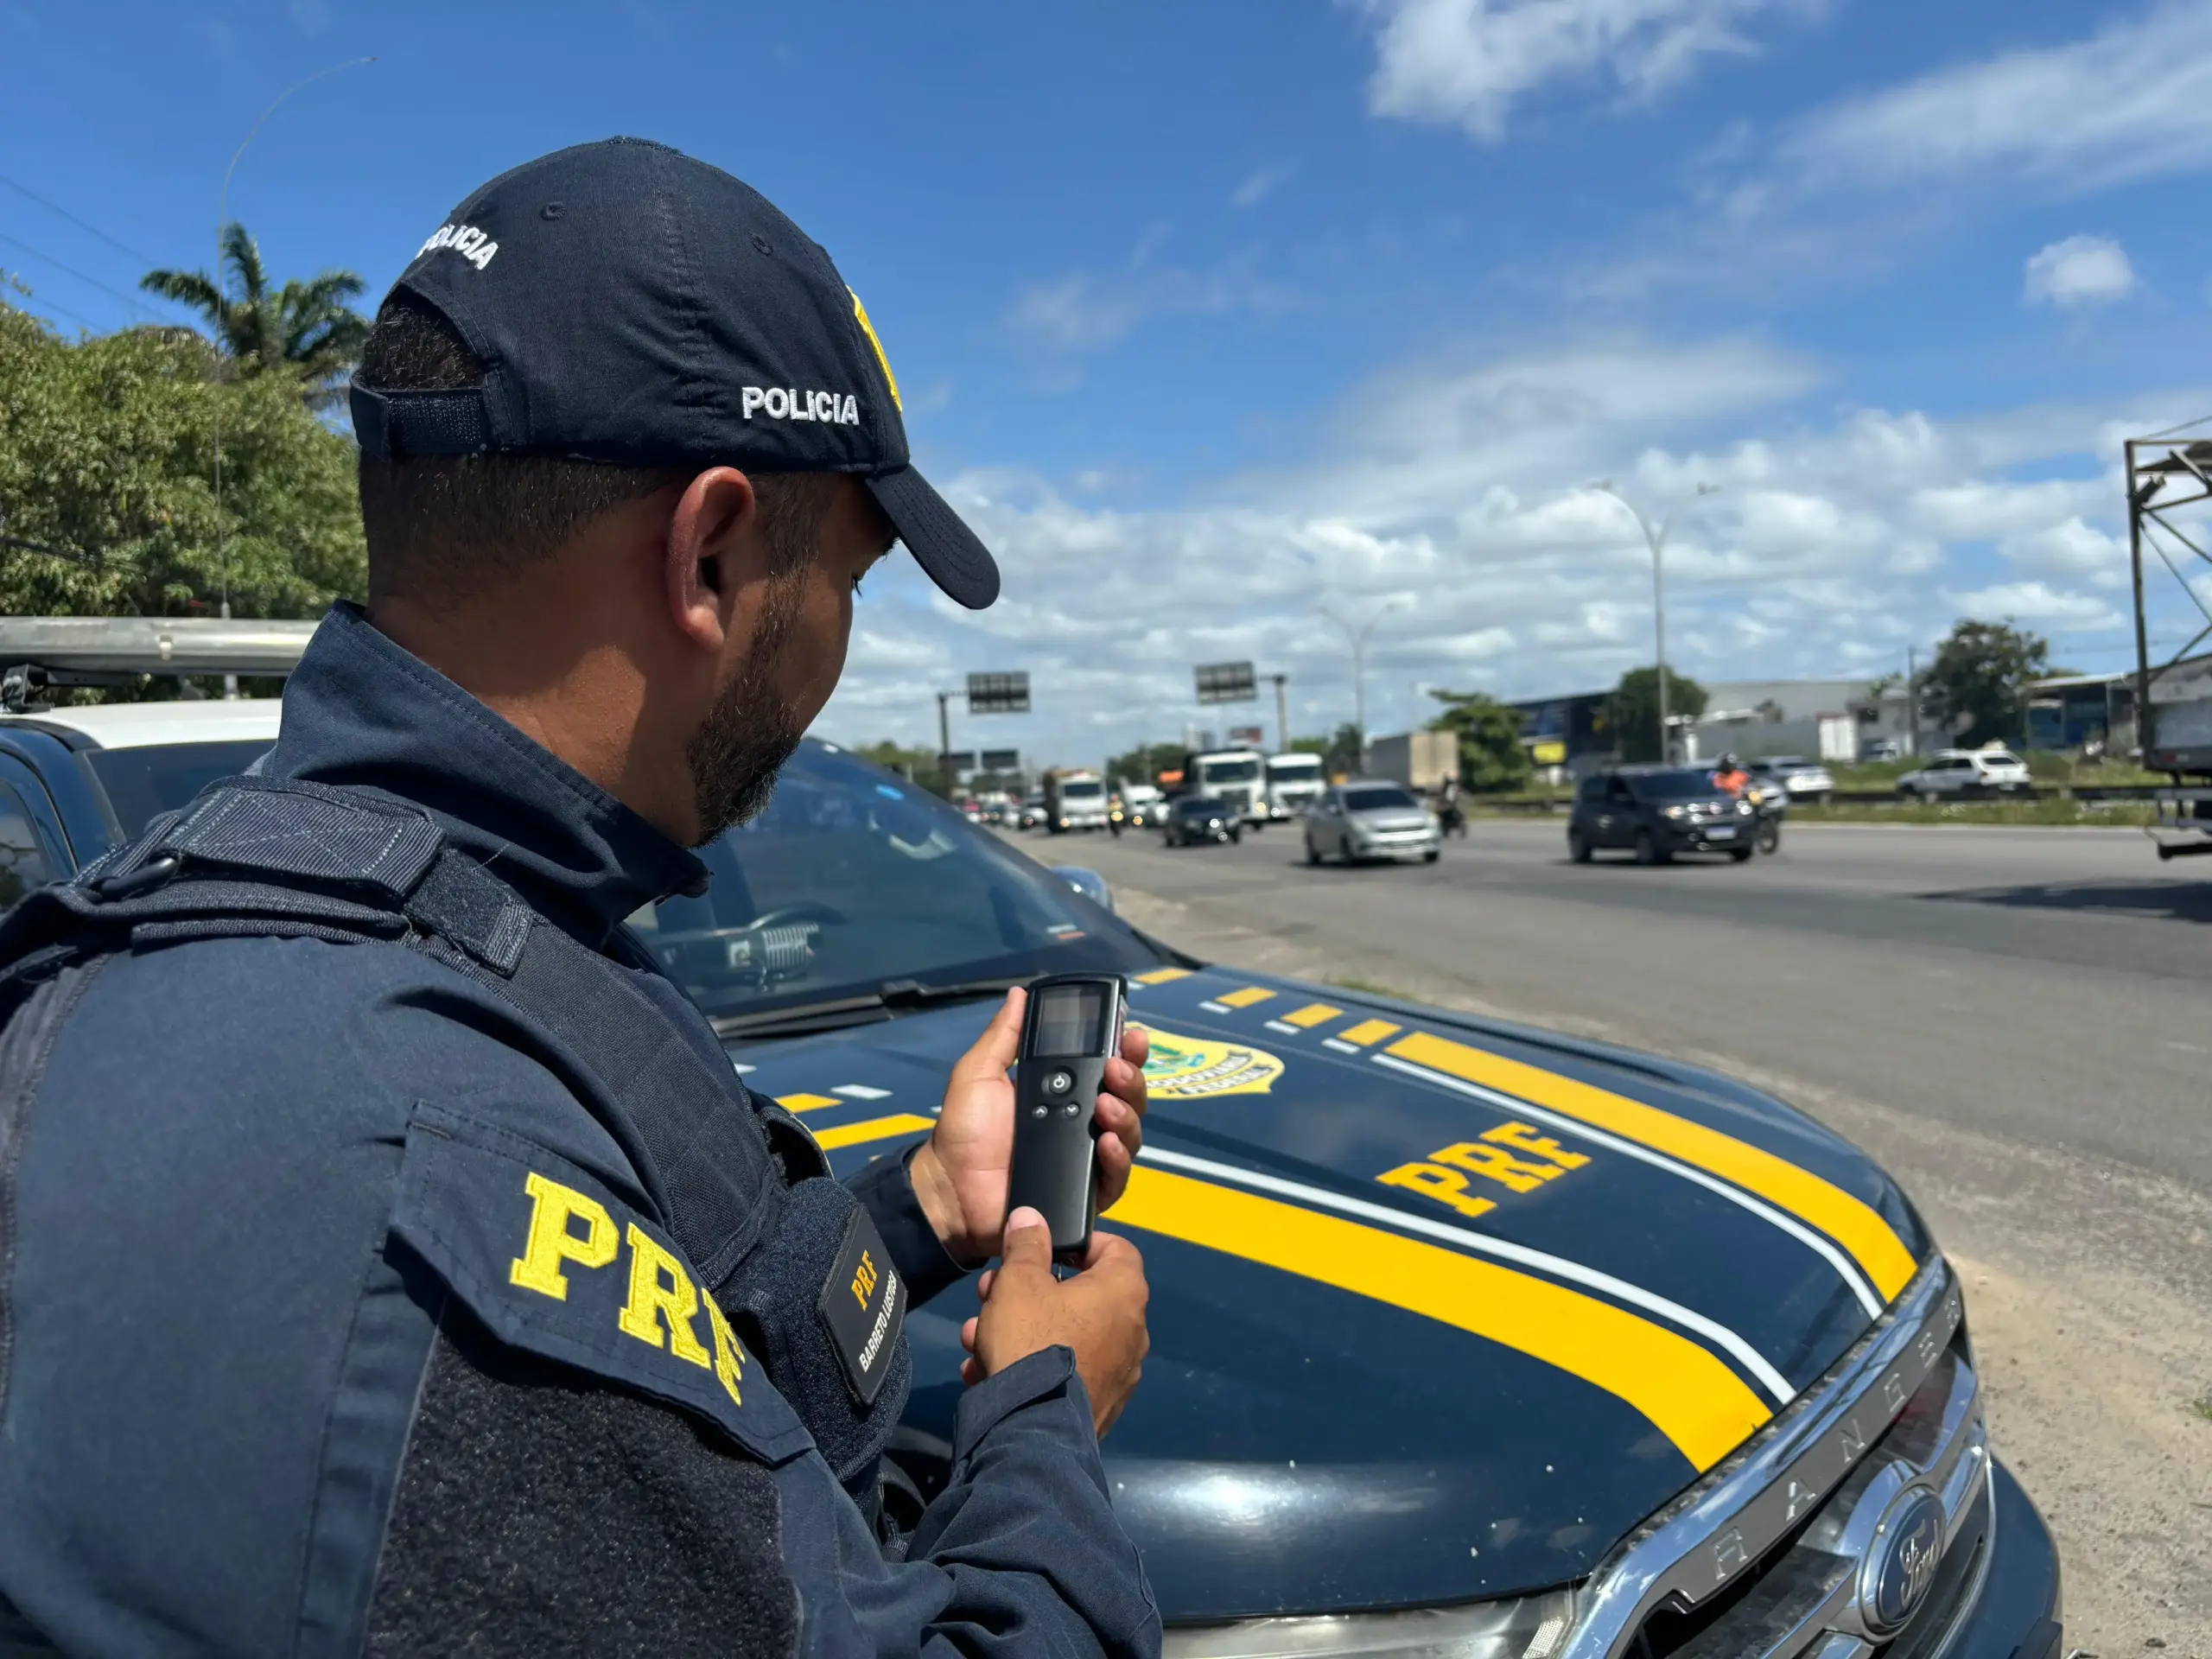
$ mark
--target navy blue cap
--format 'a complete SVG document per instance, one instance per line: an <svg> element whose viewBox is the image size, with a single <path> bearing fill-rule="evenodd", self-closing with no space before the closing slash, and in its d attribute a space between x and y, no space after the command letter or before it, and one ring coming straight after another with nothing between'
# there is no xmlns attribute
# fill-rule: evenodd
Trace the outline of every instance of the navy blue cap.
<svg viewBox="0 0 2212 1659"><path fill-rule="evenodd" d="M638 466L727 465L774 472L845 472L861 478L922 568L949 596L970 609L989 606L1000 592L997 567L981 541L911 463L894 378L867 313L823 250L757 192L721 170L650 141L618 138L558 151L508 171L474 193L424 244L396 285L448 319L486 369L481 388L459 391L353 387L350 400L357 438L370 459L471 454L543 454Z"/></svg>

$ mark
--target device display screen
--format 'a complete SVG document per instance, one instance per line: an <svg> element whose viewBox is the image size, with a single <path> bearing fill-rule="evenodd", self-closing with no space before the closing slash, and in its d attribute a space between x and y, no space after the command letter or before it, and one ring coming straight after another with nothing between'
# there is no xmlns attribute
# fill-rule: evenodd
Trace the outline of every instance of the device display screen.
<svg viewBox="0 0 2212 1659"><path fill-rule="evenodd" d="M1063 985L1039 991L1034 1017L1034 1056L1042 1058L1069 1058L1104 1054L1109 1036L1105 1027L1109 1011L1109 988L1103 985Z"/></svg>

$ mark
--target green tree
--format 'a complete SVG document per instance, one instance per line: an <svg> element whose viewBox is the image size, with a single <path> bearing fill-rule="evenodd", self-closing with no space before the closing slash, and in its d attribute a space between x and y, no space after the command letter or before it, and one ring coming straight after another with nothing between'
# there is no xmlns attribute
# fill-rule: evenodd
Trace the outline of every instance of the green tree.
<svg viewBox="0 0 2212 1659"><path fill-rule="evenodd" d="M1659 737L1658 671L1656 667L1640 667L1625 672L1602 710L1605 728L1624 761L1656 762L1663 757ZM1708 696L1703 687L1669 669L1667 680L1669 716L1693 719L1704 713Z"/></svg>
<svg viewBox="0 0 2212 1659"><path fill-rule="evenodd" d="M365 567L351 442L315 418L283 377L222 378L214 351L189 331L137 329L67 341L41 320L0 301L0 612L16 613L192 615L213 613L226 586L239 616L318 616L335 597L365 593ZM225 466L219 510L212 486L212 467L219 425Z"/></svg>
<svg viewBox="0 0 2212 1659"><path fill-rule="evenodd" d="M1141 745L1109 759L1107 763L1107 776L1123 784L1157 785L1159 772L1179 768L1186 751L1180 742L1160 742Z"/></svg>
<svg viewBox="0 0 2212 1659"><path fill-rule="evenodd" d="M1359 726L1354 722L1347 721L1339 725L1329 740L1324 752L1325 770L1332 774L1343 773L1356 774L1362 771L1364 749L1363 735Z"/></svg>
<svg viewBox="0 0 2212 1659"><path fill-rule="evenodd" d="M903 747L892 741L887 740L870 745L855 746L853 752L880 766L901 773L920 788L941 797L950 798L951 782L942 775L939 759L933 751Z"/></svg>
<svg viewBox="0 0 2212 1659"><path fill-rule="evenodd" d="M1957 733L1959 742L1967 747L2023 738L2027 683L2049 673L2049 641L2042 637L2001 623L1961 620L1937 648L1935 658L1922 675L1927 709L1939 725Z"/></svg>
<svg viewBox="0 0 2212 1659"><path fill-rule="evenodd" d="M293 278L272 291L257 244L239 223L225 226L220 244L220 279L202 271L156 270L141 279L141 289L197 309L220 351L246 376L280 367L297 378L312 407L327 408L341 395L340 380L358 360L371 324L347 303L365 292L363 278L347 270L328 270L304 282Z"/></svg>
<svg viewBox="0 0 2212 1659"><path fill-rule="evenodd" d="M1429 725L1429 729L1454 732L1458 740L1460 783L1470 791L1502 791L1524 788L1534 773L1529 750L1521 740L1524 717L1522 712L1481 691L1455 692L1439 690L1430 694L1446 707Z"/></svg>

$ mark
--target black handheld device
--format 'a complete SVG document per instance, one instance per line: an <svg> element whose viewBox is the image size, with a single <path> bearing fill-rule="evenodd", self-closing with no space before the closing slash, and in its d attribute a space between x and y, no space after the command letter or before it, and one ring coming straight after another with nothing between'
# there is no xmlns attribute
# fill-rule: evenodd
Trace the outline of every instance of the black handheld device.
<svg viewBox="0 0 2212 1659"><path fill-rule="evenodd" d="M1016 1115L1009 1180L1009 1208L1033 1206L1046 1217L1056 1257L1077 1261L1088 1249L1096 1211L1096 1103L1103 1087L1105 1063L1120 1052L1127 999L1125 983L1118 975L1053 975L1030 985L1014 1077Z"/></svg>

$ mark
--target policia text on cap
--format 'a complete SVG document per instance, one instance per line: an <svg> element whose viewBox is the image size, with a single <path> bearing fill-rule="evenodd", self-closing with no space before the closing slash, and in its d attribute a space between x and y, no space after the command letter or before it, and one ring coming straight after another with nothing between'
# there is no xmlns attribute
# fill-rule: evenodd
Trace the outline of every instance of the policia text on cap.
<svg viewBox="0 0 2212 1659"><path fill-rule="evenodd" d="M796 1119L745 1090L696 1010L626 942L622 918L706 879L691 848L753 812L840 677L859 582L896 537L963 604L996 597L991 557L910 464L890 369L867 317L821 249L741 182L658 145L621 140L559 152L499 177L454 210L385 300L353 396L372 592L327 619L287 690L281 739L255 776L225 784L0 925L0 1587L19 1619L67 1651L90 1653L1157 1653L1160 1627L1139 1562L1110 1510L1096 1441L1130 1395L1146 1348L1144 1271L1128 1242L1102 1234L1079 1275L1056 1280L1043 1227L1004 1220L1020 993L954 1071L931 1140L841 1185ZM969 1346L950 1483L903 1538L884 1516L878 1473L911 1376L903 1313L1003 1248ZM1106 1198L1119 1192L1141 1134L1144 1038L1132 1033L1097 1104Z"/></svg>

